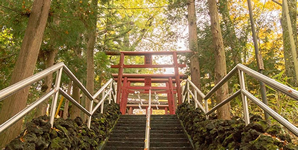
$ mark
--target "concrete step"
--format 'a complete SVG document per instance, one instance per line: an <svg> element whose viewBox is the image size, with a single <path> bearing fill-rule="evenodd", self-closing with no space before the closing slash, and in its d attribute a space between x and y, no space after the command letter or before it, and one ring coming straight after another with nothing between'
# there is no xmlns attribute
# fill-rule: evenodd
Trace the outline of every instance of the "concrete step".
<svg viewBox="0 0 298 150"><path fill-rule="evenodd" d="M163 126L151 126L151 130L183 130L182 126L172 126L170 127L165 125Z"/></svg>
<svg viewBox="0 0 298 150"><path fill-rule="evenodd" d="M122 134L117 133L115 134L112 132L110 136L111 137L118 137L122 138L120 137L125 138L144 138L145 136L145 132L143 133L132 133L134 132Z"/></svg>
<svg viewBox="0 0 298 150"><path fill-rule="evenodd" d="M166 133L168 134L162 133L150 133L150 138L163 138L167 137L171 138L169 137L174 138L186 138L186 136L185 136L183 132L183 134L179 133Z"/></svg>
<svg viewBox="0 0 298 150"><path fill-rule="evenodd" d="M141 130L145 131L145 126L136 126L138 127L132 126L115 126L113 130Z"/></svg>
<svg viewBox="0 0 298 150"><path fill-rule="evenodd" d="M190 143L188 142L151 142L150 140L150 147L190 147Z"/></svg>
<svg viewBox="0 0 298 150"><path fill-rule="evenodd" d="M166 134L170 133L175 134L184 134L184 131L182 130L177 129L179 130L150 130L150 133L162 133Z"/></svg>
<svg viewBox="0 0 298 150"><path fill-rule="evenodd" d="M150 150L193 150L193 148L189 147L150 147Z"/></svg>
<svg viewBox="0 0 298 150"><path fill-rule="evenodd" d="M187 138L181 138L167 137L169 138L163 137L165 138L150 138L150 142L189 142Z"/></svg>
<svg viewBox="0 0 298 150"><path fill-rule="evenodd" d="M109 141L106 146L116 146L131 147L144 147L144 142L132 141Z"/></svg>
<svg viewBox="0 0 298 150"><path fill-rule="evenodd" d="M106 146L105 145L104 150L144 150L144 147L131 147L127 146L129 147L117 146Z"/></svg>
<svg viewBox="0 0 298 150"><path fill-rule="evenodd" d="M151 115L151 118L176 118L177 120L177 116L175 115Z"/></svg>
<svg viewBox="0 0 298 150"><path fill-rule="evenodd" d="M110 136L109 141L131 141L140 142L144 142L145 138L145 136L141 138L129 137L125 138L121 137L113 137L115 136L111 137Z"/></svg>

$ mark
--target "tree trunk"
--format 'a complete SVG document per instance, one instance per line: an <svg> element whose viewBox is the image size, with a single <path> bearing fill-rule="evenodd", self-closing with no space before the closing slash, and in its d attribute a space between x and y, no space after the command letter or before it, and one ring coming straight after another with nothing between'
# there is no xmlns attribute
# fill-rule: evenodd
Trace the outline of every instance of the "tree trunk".
<svg viewBox="0 0 298 150"><path fill-rule="evenodd" d="M69 100L65 99L64 108L63 115L63 119L67 119L69 114ZM71 94L72 82L71 80L68 85L68 88L67 93L70 95Z"/></svg>
<svg viewBox="0 0 298 150"><path fill-rule="evenodd" d="M58 50L50 50L49 52L45 54L46 58L45 63L46 68L48 68L54 65L56 55L58 52ZM41 116L46 115L46 112L48 101L47 99L46 101L40 104L36 109L35 117L37 117ZM46 88L44 92L43 90L42 92L47 93L50 91L52 85L53 75L51 74L49 75L45 78L45 82L43 86L44 87Z"/></svg>
<svg viewBox="0 0 298 150"><path fill-rule="evenodd" d="M287 23L286 14L284 8L282 11L281 26L282 24L283 34L283 41L284 55L286 71L286 75L290 78L288 82L292 85L295 86L297 86L296 79L297 75L295 75L294 65L293 58L291 51L290 39L289 34ZM293 31L292 32L294 39L294 43L298 42L297 41L297 34L296 36L297 30L296 25L297 5L296 7L297 0L288 0L288 6L289 14ZM296 52L297 50L297 43L296 45Z"/></svg>
<svg viewBox="0 0 298 150"><path fill-rule="evenodd" d="M71 119L75 119L77 117L82 117L80 116L81 112L81 111L77 106L73 105L72 106L70 112L70 117ZM75 84L73 84L73 91L72 96L79 104L80 102L80 91L79 87Z"/></svg>
<svg viewBox="0 0 298 150"><path fill-rule="evenodd" d="M87 72L86 87L87 89L90 93L92 96L94 93L94 54L94 48L96 40L96 33L97 17L96 19L97 13L97 6L98 0L92 0L91 7L92 7L94 12L91 19L90 18L91 24L89 31L87 47L87 55L86 53L87 61ZM90 101L86 96L85 103L87 110L91 109L90 108ZM84 117L87 118L87 116Z"/></svg>
<svg viewBox="0 0 298 150"><path fill-rule="evenodd" d="M190 61L191 80L199 89L201 89L200 78L200 67L198 57L198 51L197 28L196 23L195 4L195 0L188 0L188 16L189 34L189 49L193 52L193 56L191 56ZM200 97L198 97L198 98L200 102L202 101Z"/></svg>
<svg viewBox="0 0 298 150"><path fill-rule="evenodd" d="M208 0L209 11L210 15L211 23L211 31L212 33L215 56L215 82L217 83L227 74L226 67L226 61L224 47L223 42L220 25L219 22L218 12L216 2L215 0ZM226 98L227 98L228 94L228 85L226 82L222 87L217 90L216 95L216 100L217 104L218 104ZM218 118L221 119L230 119L230 104L228 103L223 106L217 110Z"/></svg>
<svg viewBox="0 0 298 150"><path fill-rule="evenodd" d="M43 36L49 12L51 0L35 0L33 4L32 10L29 18L28 25L26 29L20 52L13 73L12 72L11 84L13 84L32 75L34 71ZM21 110L25 108L30 87L25 88L19 91L14 95L4 100L1 112L0 124L4 122ZM21 132L22 119L15 124L11 127L5 131L1 133L0 138L0 148L5 146L9 142L13 139Z"/></svg>

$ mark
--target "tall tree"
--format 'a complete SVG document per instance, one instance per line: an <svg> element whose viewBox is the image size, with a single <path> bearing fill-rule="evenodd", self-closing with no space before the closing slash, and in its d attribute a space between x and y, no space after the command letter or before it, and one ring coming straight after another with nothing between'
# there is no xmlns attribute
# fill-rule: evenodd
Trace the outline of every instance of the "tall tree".
<svg viewBox="0 0 298 150"><path fill-rule="evenodd" d="M95 77L94 70L94 48L96 40L96 36L97 18L97 8L98 0L92 0L91 5L91 11L94 12L91 16L90 14L90 21L89 25L91 25L87 28L88 30L88 35L87 50L86 54L87 64L87 72L86 87L87 89L90 93L92 96L94 93L94 75ZM87 110L91 109L90 108L90 100L87 99L87 96L85 102ZM87 118L86 116L85 118Z"/></svg>
<svg viewBox="0 0 298 150"><path fill-rule="evenodd" d="M12 72L11 84L13 84L32 75L33 75L34 70L43 37L43 35L47 21L48 16L50 8L51 0L35 0L33 3L32 11L31 11L26 30L23 40L21 48L13 73ZM25 88L19 91L14 95L4 100L1 112L0 124L4 122L24 108L25 108L30 87ZM10 141L18 135L21 130L22 120L20 120L14 125L5 131L0 135L0 148L3 147Z"/></svg>
<svg viewBox="0 0 298 150"><path fill-rule="evenodd" d="M293 59L297 59L298 58L293 58L291 51L290 36L289 32L289 28L287 24L286 14L285 7L283 7L282 11L282 15L281 22L283 33L283 41L284 57L286 70L286 74L289 78L290 76L289 80L290 84L297 86L297 75L295 72ZM291 23L292 27L292 34L294 38L294 43L298 43L297 42L297 31L296 24L297 18L296 20L297 10L297 0L287 0L288 4L288 9ZM297 51L297 44L295 45L296 53Z"/></svg>
<svg viewBox="0 0 298 150"><path fill-rule="evenodd" d="M189 35L189 47L190 49L193 53L193 55L190 60L191 78L192 82L200 89L201 88L200 79L200 68L198 54L198 48L197 29L196 23L195 4L195 0L188 0L188 17ZM201 102L201 99L200 100Z"/></svg>
<svg viewBox="0 0 298 150"><path fill-rule="evenodd" d="M208 4L210 16L211 24L211 29L215 56L215 82L217 83L227 74L226 67L226 61L224 47L223 42L220 25L218 14L217 6L216 4L216 0L208 0ZM217 90L216 95L216 100L217 104L224 100L228 95L228 85L226 82L222 87ZM228 103L223 106L217 110L218 118L223 119L230 119L230 104Z"/></svg>

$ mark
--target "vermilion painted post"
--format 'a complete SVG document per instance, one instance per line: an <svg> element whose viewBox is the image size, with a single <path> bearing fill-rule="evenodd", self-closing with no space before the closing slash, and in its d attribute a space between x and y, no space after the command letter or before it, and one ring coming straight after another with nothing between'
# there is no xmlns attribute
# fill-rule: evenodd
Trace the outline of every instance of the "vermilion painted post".
<svg viewBox="0 0 298 150"><path fill-rule="evenodd" d="M164 108L165 112L165 115L168 115L168 108L166 107Z"/></svg>
<svg viewBox="0 0 298 150"><path fill-rule="evenodd" d="M169 109L173 111L170 111L170 114L175 114L175 107L174 103L175 97L174 99L174 94L173 89L174 91L173 86L172 79L170 76L169 80L169 84L170 94L171 98L170 96L171 102L170 100L171 106L170 105L168 106L172 108Z"/></svg>
<svg viewBox="0 0 298 150"><path fill-rule="evenodd" d="M127 81L127 77L125 77L123 83L122 89L122 93L120 105L120 110L123 115L126 113L126 103L128 92L128 88L127 90L128 85Z"/></svg>
<svg viewBox="0 0 298 150"><path fill-rule="evenodd" d="M167 81L166 85L168 88L167 96L168 98L168 103L170 114L173 114L173 108L172 110L173 106L172 107L173 102L172 104L173 98L170 86L169 82L171 81L168 82Z"/></svg>
<svg viewBox="0 0 298 150"><path fill-rule="evenodd" d="M133 108L131 107L129 107L129 115L132 115L133 113Z"/></svg>
<svg viewBox="0 0 298 150"><path fill-rule="evenodd" d="M179 74L178 63L177 58L178 60L177 56L177 52L174 52L173 55L174 68L175 72L176 86L177 95L178 99L178 104L181 104L182 102L181 97L180 78ZM172 81L171 83L173 83Z"/></svg>
<svg viewBox="0 0 298 150"><path fill-rule="evenodd" d="M123 70L124 60L124 55L122 52L120 55L120 64L119 64L120 66L118 74L117 90L117 104L121 103L120 102L121 93L122 81Z"/></svg>

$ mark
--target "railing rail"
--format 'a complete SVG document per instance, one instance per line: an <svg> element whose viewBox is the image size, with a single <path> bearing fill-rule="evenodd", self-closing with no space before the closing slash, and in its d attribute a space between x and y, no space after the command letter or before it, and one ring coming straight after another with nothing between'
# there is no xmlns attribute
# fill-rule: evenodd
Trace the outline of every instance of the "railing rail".
<svg viewBox="0 0 298 150"><path fill-rule="evenodd" d="M281 124L298 137L298 128L284 118L260 100L254 96L248 91L246 91L244 73L258 80L279 91L287 95L296 100L298 100L298 91L292 88L278 82L264 75L245 66L241 64L239 64L231 70L219 83L217 83L205 96L188 78L182 92L183 96L183 103L186 99L190 103L190 94L193 97L195 104L196 109L199 106L207 116L216 110L232 100L241 94L242 102L243 103L244 119L247 126L250 123L248 106L247 102L247 98L260 107L266 112L270 115ZM208 112L208 104L207 100L223 85L232 77L238 72L238 74L240 85L240 89L223 101L215 106ZM197 92L202 99L203 99L205 104L205 109L198 100ZM193 91L189 88L192 87Z"/></svg>
<svg viewBox="0 0 298 150"><path fill-rule="evenodd" d="M27 87L36 82L57 71L57 74L54 88L40 98L29 105L12 117L5 122L0 125L0 133L15 123L35 108L40 104L49 98L49 97L54 96L52 101L50 115L50 119L51 127L53 127L56 108L57 103L59 94L63 96L73 104L76 106L83 112L89 116L88 120L87 125L90 128L92 116L101 105L101 113L103 113L104 103L105 99L109 96L109 104L112 98L116 103L116 83L111 79L104 85L92 96L90 93L83 85L67 67L64 63L61 62L38 73L34 75L12 85L0 91L0 101L6 98L20 90ZM78 86L91 102L88 110L69 95L60 87L61 81L62 71L64 71L71 80ZM93 107L94 100L102 93L102 98L94 108Z"/></svg>
<svg viewBox="0 0 298 150"><path fill-rule="evenodd" d="M149 89L149 99L147 111L146 118L146 122L145 137L144 150L149 150L150 148L150 132L151 126L150 128L151 113L151 89Z"/></svg>

